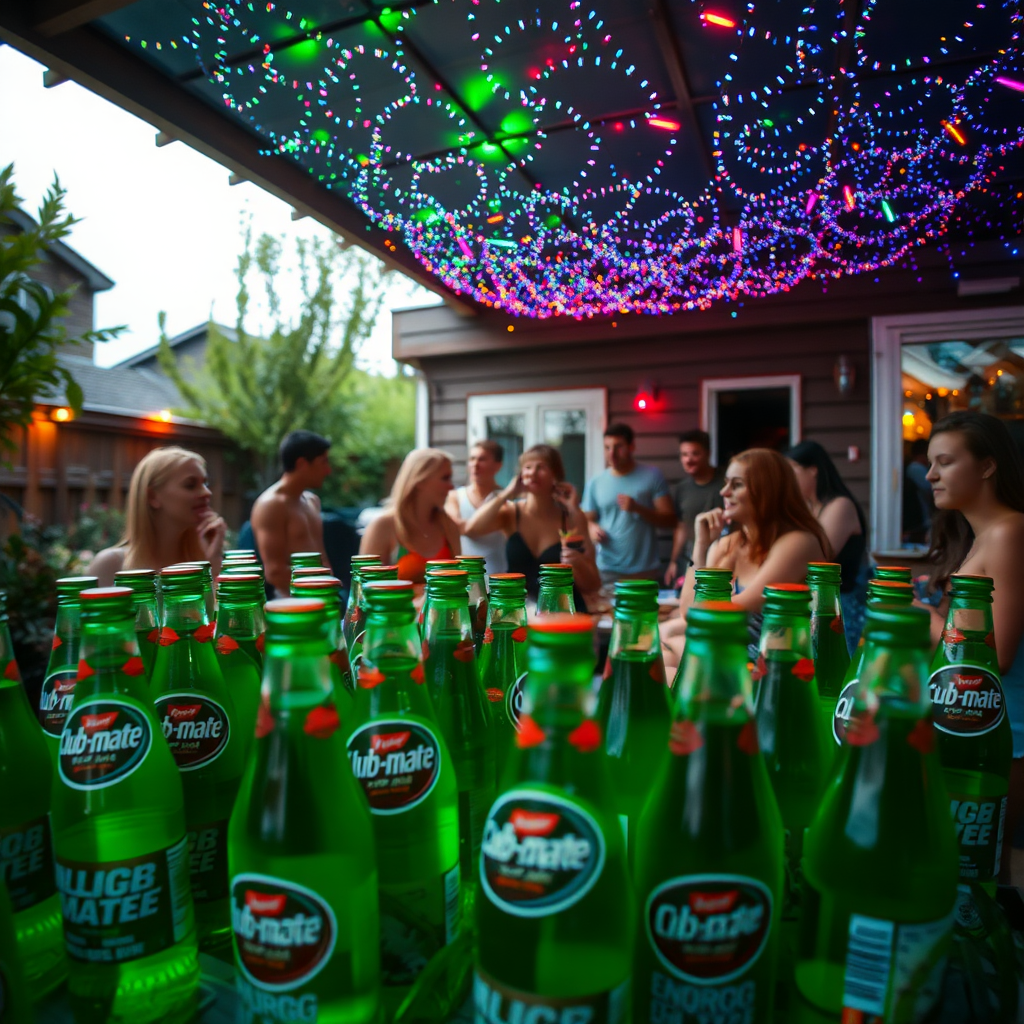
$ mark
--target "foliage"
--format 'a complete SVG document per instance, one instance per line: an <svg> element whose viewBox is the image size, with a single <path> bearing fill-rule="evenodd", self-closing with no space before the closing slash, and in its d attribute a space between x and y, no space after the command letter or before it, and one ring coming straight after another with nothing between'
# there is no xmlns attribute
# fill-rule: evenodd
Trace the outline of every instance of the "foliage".
<svg viewBox="0 0 1024 1024"><path fill-rule="evenodd" d="M84 504L80 506L78 519L68 534L67 544L78 556L83 563L88 563L97 552L116 544L125 533L125 515L123 511L111 508L105 504L94 505Z"/></svg>
<svg viewBox="0 0 1024 1024"><path fill-rule="evenodd" d="M16 450L17 427L28 427L36 402L42 397L62 395L76 413L81 410L82 392L69 371L58 360L58 351L90 342L102 342L117 336L123 328L88 331L77 337L70 337L61 319L66 316L75 287L57 293L30 274L43 261L45 250L68 235L78 221L64 210L65 192L56 176L37 212L37 225L24 230L7 228L12 222L10 214L20 208L21 201L16 193L13 178L14 164L0 170L0 455Z"/></svg>
<svg viewBox="0 0 1024 1024"><path fill-rule="evenodd" d="M359 346L370 333L383 302L382 264L353 248L342 251L330 241L299 239L296 244L303 301L297 323L284 319L277 279L281 269L282 241L264 233L253 246L249 232L237 266L237 340L229 340L211 322L204 364L199 368L186 361L179 365L164 331L164 320L161 314L160 365L177 386L186 403L181 413L220 430L249 456L257 470L255 483L264 488L276 478L278 442L290 431L297 429L315 430L335 440L332 459L340 465L349 449L341 442L355 427L344 396L363 393L351 379ZM265 339L249 333L245 325L250 306L249 277L254 271L260 278L272 325ZM346 299L341 302L335 294L344 284Z"/></svg>

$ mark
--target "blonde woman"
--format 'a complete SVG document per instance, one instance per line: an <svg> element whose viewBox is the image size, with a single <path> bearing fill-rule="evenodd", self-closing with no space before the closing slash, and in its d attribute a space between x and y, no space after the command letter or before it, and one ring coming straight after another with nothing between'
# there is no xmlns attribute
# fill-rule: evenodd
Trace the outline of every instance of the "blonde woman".
<svg viewBox="0 0 1024 1024"><path fill-rule="evenodd" d="M219 572L226 528L224 520L210 508L211 491L207 485L206 462L200 455L177 446L153 449L137 464L131 479L127 504L125 533L117 545L99 552L85 572L98 577L100 586L113 586L115 572L125 569L161 568L182 561L209 560L215 576Z"/></svg>
<svg viewBox="0 0 1024 1024"><path fill-rule="evenodd" d="M458 527L443 510L448 493L453 489L451 455L439 449L425 448L412 451L405 458L393 485L389 507L369 524L361 540L360 554L377 554L385 564L398 564L398 577L419 584L424 583L426 562L433 559L457 557L461 552Z"/></svg>

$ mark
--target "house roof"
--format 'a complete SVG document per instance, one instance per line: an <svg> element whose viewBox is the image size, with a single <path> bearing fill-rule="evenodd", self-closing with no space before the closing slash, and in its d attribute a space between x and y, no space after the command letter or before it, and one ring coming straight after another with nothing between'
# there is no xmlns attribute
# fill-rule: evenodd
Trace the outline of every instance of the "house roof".
<svg viewBox="0 0 1024 1024"><path fill-rule="evenodd" d="M169 339L169 345L173 349L187 342L197 339L206 335L209 328L209 323L202 323ZM159 347L159 343L113 364L117 367L134 367L153 359L157 354ZM234 341L238 339L235 329L221 325L214 324L218 331L228 339Z"/></svg>
<svg viewBox="0 0 1024 1024"><path fill-rule="evenodd" d="M107 276L68 245L59 241L48 245L48 251L81 275L86 281L91 291L96 293L114 288L115 282ZM23 210L15 209L7 214L10 221L24 231L37 227L37 221Z"/></svg>
<svg viewBox="0 0 1024 1024"><path fill-rule="evenodd" d="M69 370L82 389L84 396L83 406L85 410L129 416L150 416L163 410L182 405L182 398L173 383L164 376L147 370L120 366L98 367L88 357L67 353L60 353L57 360ZM66 396L61 392L42 399L41 404L60 405L66 403Z"/></svg>

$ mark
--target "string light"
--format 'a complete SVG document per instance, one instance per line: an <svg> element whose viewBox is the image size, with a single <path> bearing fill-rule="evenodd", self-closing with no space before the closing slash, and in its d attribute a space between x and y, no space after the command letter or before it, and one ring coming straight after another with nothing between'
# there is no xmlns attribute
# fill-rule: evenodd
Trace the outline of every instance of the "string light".
<svg viewBox="0 0 1024 1024"><path fill-rule="evenodd" d="M513 19L499 0L460 0L391 12L334 36L277 3L184 0L160 7L162 40L126 37L142 56L180 77L191 63L230 116L261 137L266 158L295 161L321 186L361 209L368 228L381 229L451 291L512 316L577 318L670 313L788 291L806 279L821 282L907 263L916 247L939 241L954 223L966 234L1016 235L1024 203L999 184L1008 157L1024 143L1024 108L1010 94L1024 92L1020 0L972 8L969 22L955 4L936 11L931 40L903 53L880 16L900 17L895 0L862 0L856 26L839 33L818 0L808 0L794 24L781 24L772 3L749 1L742 19L681 4L675 28L684 42L699 24L738 31L703 37L714 47L715 83L701 107L712 172L698 181L693 138L685 147L671 100L643 75L645 56L627 36L617 39L600 1L554 0L529 17ZM424 73L415 57L418 27L437 33L441 17L450 54L473 53L477 62L449 88ZM594 122L598 87L609 109L649 111L647 115ZM132 25L126 12L104 18L106 26ZM840 37L853 51L837 73Z"/></svg>

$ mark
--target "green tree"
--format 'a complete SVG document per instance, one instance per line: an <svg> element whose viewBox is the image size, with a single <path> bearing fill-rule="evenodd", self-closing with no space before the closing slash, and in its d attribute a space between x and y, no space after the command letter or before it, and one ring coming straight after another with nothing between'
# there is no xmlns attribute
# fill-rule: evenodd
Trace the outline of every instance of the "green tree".
<svg viewBox="0 0 1024 1024"><path fill-rule="evenodd" d="M14 164L0 170L0 458L7 458L17 447L17 428L29 426L37 401L61 394L75 413L81 411L82 391L69 371L59 362L58 351L91 342L103 342L117 336L124 328L90 330L77 337L70 336L61 319L66 316L75 287L57 293L31 276L34 269L44 260L46 249L66 237L78 220L65 211L66 193L55 176L37 212L37 224L23 230L13 224L11 214L22 206L14 184Z"/></svg>
<svg viewBox="0 0 1024 1024"><path fill-rule="evenodd" d="M164 331L165 317L161 314L160 364L186 400L182 414L216 428L233 441L253 463L257 485L265 487L276 478L278 443L289 431L300 428L318 431L333 439L332 461L344 474L351 449L345 440L359 432L357 412L360 401L345 401L364 394L367 387L353 364L361 344L370 334L383 301L383 265L357 249L340 250L334 243L317 239L296 241L298 270L303 299L297 322L289 322L284 316L278 284L282 255L282 240L264 233L254 244L248 231L235 273L238 281L236 340L229 339L211 323L203 366L177 361ZM261 282L271 325L266 338L249 332L245 324L250 311L249 279L255 273Z"/></svg>

